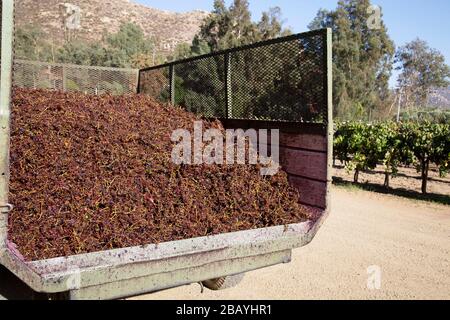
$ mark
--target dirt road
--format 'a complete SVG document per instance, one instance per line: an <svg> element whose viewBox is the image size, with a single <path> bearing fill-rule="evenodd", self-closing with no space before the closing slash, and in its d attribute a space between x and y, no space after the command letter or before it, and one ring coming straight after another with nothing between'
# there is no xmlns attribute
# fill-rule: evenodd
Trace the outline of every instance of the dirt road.
<svg viewBox="0 0 450 320"><path fill-rule="evenodd" d="M239 287L219 292L206 291L201 295L199 284L178 288L139 298L140 299L430 299L435 298L450 299L450 207L361 191L333 188L333 213L318 234L313 243L306 247L294 251L292 263L249 273ZM382 286L379 290L368 290L368 281L372 287Z"/></svg>

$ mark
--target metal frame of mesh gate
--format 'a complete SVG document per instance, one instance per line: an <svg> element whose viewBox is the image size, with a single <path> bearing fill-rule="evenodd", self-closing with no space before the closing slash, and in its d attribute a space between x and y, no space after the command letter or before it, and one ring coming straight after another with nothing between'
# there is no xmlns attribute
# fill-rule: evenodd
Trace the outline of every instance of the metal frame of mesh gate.
<svg viewBox="0 0 450 320"><path fill-rule="evenodd" d="M11 94L12 72L12 62L14 26L14 2L11 0L2 0L1 5L1 27L0 31L1 35L1 66L0 81L1 85L0 94L0 256L5 247L7 235L8 214L12 206L8 204L9 190L9 162L10 108Z"/></svg>
<svg viewBox="0 0 450 320"><path fill-rule="evenodd" d="M328 119L329 69L331 29L323 29L257 43L214 53L194 57L140 70L139 74L138 93L151 95L158 100L182 106L187 110L201 115L207 118L279 121L328 124Z"/></svg>

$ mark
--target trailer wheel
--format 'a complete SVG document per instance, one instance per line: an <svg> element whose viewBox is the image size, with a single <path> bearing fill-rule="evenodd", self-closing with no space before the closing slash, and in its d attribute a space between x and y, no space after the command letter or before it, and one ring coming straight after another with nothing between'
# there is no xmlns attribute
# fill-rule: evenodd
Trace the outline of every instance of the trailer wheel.
<svg viewBox="0 0 450 320"><path fill-rule="evenodd" d="M224 277L208 280L202 282L203 286L211 290L216 291L223 290L235 287L242 281L245 275L245 273L244 273L232 276Z"/></svg>

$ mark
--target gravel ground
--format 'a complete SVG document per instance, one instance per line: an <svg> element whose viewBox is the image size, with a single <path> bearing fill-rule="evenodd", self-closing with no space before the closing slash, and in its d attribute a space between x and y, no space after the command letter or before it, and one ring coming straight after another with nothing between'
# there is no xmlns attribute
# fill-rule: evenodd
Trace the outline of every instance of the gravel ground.
<svg viewBox="0 0 450 320"><path fill-rule="evenodd" d="M333 201L332 214L313 242L308 246L294 251L292 263L265 269L249 273L238 287L219 292L206 291L201 295L199 284L195 284L141 297L137 299L450 299L450 207L362 191L334 187L332 195ZM368 282L377 287L377 267L381 272L381 289L368 289ZM368 281L369 277L368 270L370 266L378 266L374 269L369 269L372 281Z"/></svg>

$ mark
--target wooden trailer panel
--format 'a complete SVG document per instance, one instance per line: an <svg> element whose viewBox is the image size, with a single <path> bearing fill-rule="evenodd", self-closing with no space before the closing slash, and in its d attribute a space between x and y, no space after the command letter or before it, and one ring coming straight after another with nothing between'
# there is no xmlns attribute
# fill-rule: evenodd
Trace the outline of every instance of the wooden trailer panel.
<svg viewBox="0 0 450 320"><path fill-rule="evenodd" d="M321 124L279 123L281 122L266 122L243 120L221 120L226 129L241 129L246 130L250 129L261 130L271 130L276 129L280 130L279 140L280 160L281 167L288 175L290 184L298 190L301 196L301 203L313 207L325 210L327 208L328 194L328 190L331 184L330 174L331 170L331 163L328 151L329 145L333 143L328 133L328 128ZM271 146L269 143L267 146L270 151ZM271 137L266 141L271 141Z"/></svg>

